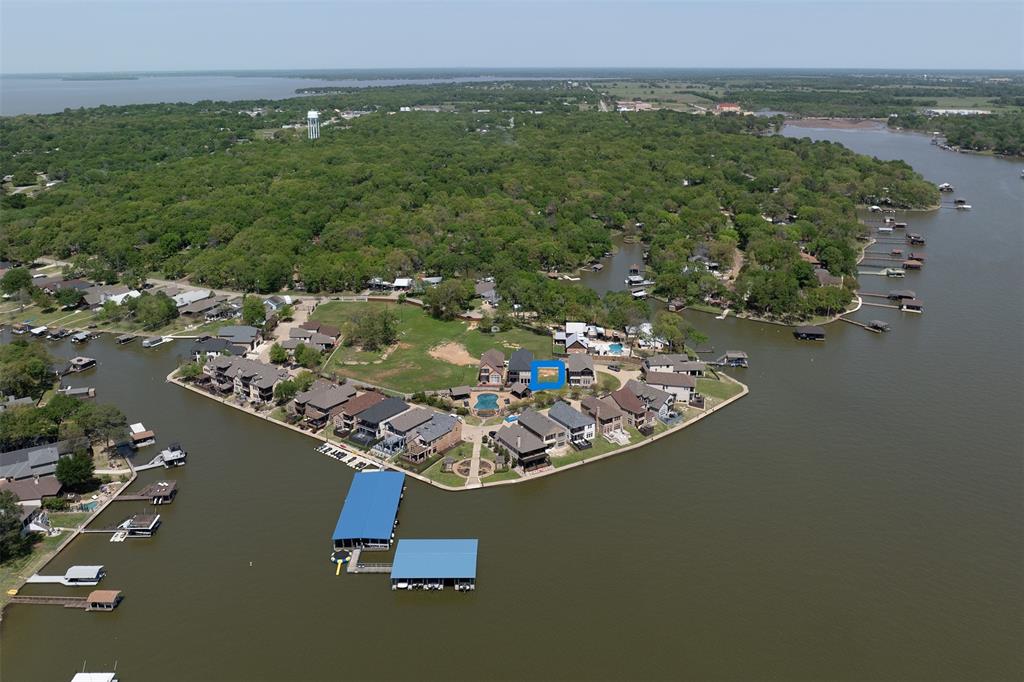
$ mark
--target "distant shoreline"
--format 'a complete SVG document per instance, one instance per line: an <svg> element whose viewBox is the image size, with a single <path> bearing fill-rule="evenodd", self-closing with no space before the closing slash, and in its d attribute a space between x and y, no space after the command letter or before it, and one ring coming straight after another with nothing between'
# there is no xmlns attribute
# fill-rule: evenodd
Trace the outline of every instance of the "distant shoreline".
<svg viewBox="0 0 1024 682"><path fill-rule="evenodd" d="M873 130L885 127L885 122L880 119L872 119L837 117L804 117L785 121L785 124L795 127L817 129L867 130Z"/></svg>

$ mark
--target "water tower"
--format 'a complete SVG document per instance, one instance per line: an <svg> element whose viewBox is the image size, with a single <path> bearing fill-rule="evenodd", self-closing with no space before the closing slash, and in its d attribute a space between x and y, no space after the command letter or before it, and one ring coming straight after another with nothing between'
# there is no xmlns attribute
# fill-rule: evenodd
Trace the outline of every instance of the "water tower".
<svg viewBox="0 0 1024 682"><path fill-rule="evenodd" d="M307 114L308 138L311 140L319 139L320 133L319 112L311 109Z"/></svg>

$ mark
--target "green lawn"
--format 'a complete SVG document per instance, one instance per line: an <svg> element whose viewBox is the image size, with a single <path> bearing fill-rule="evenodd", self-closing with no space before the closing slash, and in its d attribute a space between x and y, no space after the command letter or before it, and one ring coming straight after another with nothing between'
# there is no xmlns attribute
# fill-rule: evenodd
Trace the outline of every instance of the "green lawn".
<svg viewBox="0 0 1024 682"><path fill-rule="evenodd" d="M23 580L36 571L43 562L57 547L65 539L66 533L52 537L46 537L35 544L31 553L23 557L0 564L0 608L7 603L8 598L7 591L16 588Z"/></svg>
<svg viewBox="0 0 1024 682"><path fill-rule="evenodd" d="M432 318L415 306L378 302L329 302L319 305L311 319L342 327L353 314L366 306L387 307L398 316L399 342L383 359L384 351L368 352L342 347L331 357L324 370L408 393L426 389L441 389L459 385L472 385L476 383L476 365L457 365L432 357L428 352L431 348L452 342L461 344L470 356L477 359L486 349L497 348L508 354L517 347L529 348L540 358L551 358L551 338L519 329L493 334L472 330L462 321L445 322ZM368 364L344 364L349 362Z"/></svg>
<svg viewBox="0 0 1024 682"><path fill-rule="evenodd" d="M49 512L50 522L52 526L68 528L76 528L81 526L92 514L92 512Z"/></svg>
<svg viewBox="0 0 1024 682"><path fill-rule="evenodd" d="M506 480L514 480L520 478L519 474L511 469L507 471L495 473L483 479L482 483L486 484L498 482Z"/></svg>
<svg viewBox="0 0 1024 682"><path fill-rule="evenodd" d="M426 477L441 484L453 487L464 487L466 480L454 473L450 473L442 471L444 457L442 457L423 473Z"/></svg>
<svg viewBox="0 0 1024 682"><path fill-rule="evenodd" d="M551 457L552 463L555 468L560 468L584 459L590 459L625 447L609 441L599 435L593 442L593 446L587 450L579 451L570 448L565 455ZM638 431L630 426L626 428L630 438L630 445L643 440L644 436Z"/></svg>
<svg viewBox="0 0 1024 682"><path fill-rule="evenodd" d="M737 384L732 382L702 378L697 379L697 389L699 393L709 397L724 400L732 397L741 392L742 388Z"/></svg>

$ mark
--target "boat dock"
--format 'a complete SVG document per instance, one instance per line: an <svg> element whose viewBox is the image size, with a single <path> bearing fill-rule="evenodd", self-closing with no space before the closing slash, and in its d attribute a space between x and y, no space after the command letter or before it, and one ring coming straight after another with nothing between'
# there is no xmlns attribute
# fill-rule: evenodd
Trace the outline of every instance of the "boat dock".
<svg viewBox="0 0 1024 682"><path fill-rule="evenodd" d="M35 574L29 577L25 582L32 584L60 584L66 586L96 586L106 574L103 566L71 566L63 576L50 576Z"/></svg>
<svg viewBox="0 0 1024 682"><path fill-rule="evenodd" d="M89 611L111 611L118 606L123 598L122 592L116 590L95 590L85 597L46 595L14 595L9 597L9 603L21 604L57 605L66 608L77 608Z"/></svg>
<svg viewBox="0 0 1024 682"><path fill-rule="evenodd" d="M162 451L157 455L148 463L141 465L133 466L136 472L143 471L159 467L169 468L173 466L183 466L186 460L187 454L178 444L172 444L170 447Z"/></svg>
<svg viewBox="0 0 1024 682"><path fill-rule="evenodd" d="M360 563L361 549L356 549L351 552L350 559L346 566L346 572L350 574L371 573L391 573L393 565L389 563Z"/></svg>
<svg viewBox="0 0 1024 682"><path fill-rule="evenodd" d="M379 463L362 455L352 453L330 443L324 443L314 449L318 452L337 460L358 471L367 470L376 470L380 468Z"/></svg>
<svg viewBox="0 0 1024 682"><path fill-rule="evenodd" d="M881 321L874 320L867 324L841 316L837 319L862 328L874 333L880 334L889 330L889 325Z"/></svg>
<svg viewBox="0 0 1024 682"><path fill-rule="evenodd" d="M173 501L177 493L177 481L161 481L149 485L142 489L139 493L133 494L123 494L114 499L116 501L148 501L154 505L169 504Z"/></svg>

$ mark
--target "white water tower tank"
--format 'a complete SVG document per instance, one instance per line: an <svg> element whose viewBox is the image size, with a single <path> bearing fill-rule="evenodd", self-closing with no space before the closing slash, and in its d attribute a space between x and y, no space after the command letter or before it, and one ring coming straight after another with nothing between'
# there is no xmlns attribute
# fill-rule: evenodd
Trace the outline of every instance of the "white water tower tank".
<svg viewBox="0 0 1024 682"><path fill-rule="evenodd" d="M319 112L314 110L309 110L307 116L308 138L311 140L319 139L320 133Z"/></svg>

